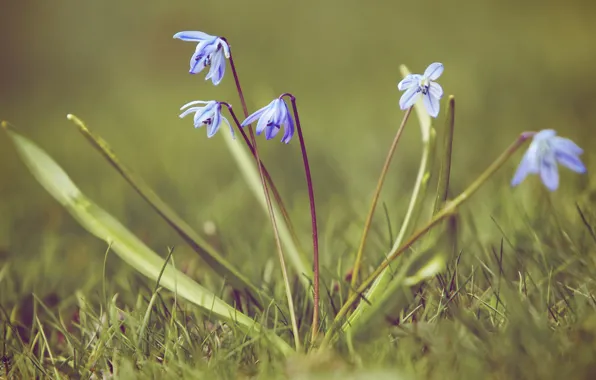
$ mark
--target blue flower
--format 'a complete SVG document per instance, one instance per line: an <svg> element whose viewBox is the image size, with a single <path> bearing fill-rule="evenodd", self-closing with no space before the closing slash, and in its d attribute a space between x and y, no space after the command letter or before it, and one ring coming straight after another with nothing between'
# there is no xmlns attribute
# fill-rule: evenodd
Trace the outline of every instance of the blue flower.
<svg viewBox="0 0 596 380"><path fill-rule="evenodd" d="M436 118L438 115L440 107L439 101L443 95L443 90L441 86L434 81L440 77L444 69L442 63L435 62L428 66L423 75L415 74L410 74L397 84L400 91L406 90L400 100L400 108L403 110L410 108L415 104L421 93L423 96L423 101L426 109L429 115Z"/></svg>
<svg viewBox="0 0 596 380"><path fill-rule="evenodd" d="M230 128L233 137L234 135L234 131L229 122L225 117L221 115L221 103L216 101L192 101L182 106L180 110L184 110L178 117L183 118L189 114L194 113L194 127L198 128L204 125L208 126L207 135L209 139L217 132L223 120ZM199 106L189 107L197 104L201 104L204 106Z"/></svg>
<svg viewBox="0 0 596 380"><path fill-rule="evenodd" d="M558 188L559 182L559 176L557 162L562 165L578 173L585 173L586 169L579 157L584 151L571 140L557 136L555 131L551 129L547 129L536 133L517 170L512 180L511 185L516 186L522 182L529 174L539 174L543 183L550 191L554 191Z"/></svg>
<svg viewBox="0 0 596 380"><path fill-rule="evenodd" d="M243 127L252 123L258 119L256 130L257 135L259 135L264 131L267 140L271 139L276 136L283 125L285 128L285 132L281 141L286 144L289 143L294 134L294 122L286 103L280 98L274 100L266 106L253 113L244 120L241 125Z"/></svg>
<svg viewBox="0 0 596 380"><path fill-rule="evenodd" d="M184 41L189 41L198 42L195 52L191 57L190 62L190 74L199 74L205 67L210 66L210 69L205 79L212 80L213 85L218 85L221 81L224 75L226 66L226 58L230 58L230 50L229 46L225 40L219 37L209 35L205 33L197 31L183 31L175 34L173 37Z"/></svg>

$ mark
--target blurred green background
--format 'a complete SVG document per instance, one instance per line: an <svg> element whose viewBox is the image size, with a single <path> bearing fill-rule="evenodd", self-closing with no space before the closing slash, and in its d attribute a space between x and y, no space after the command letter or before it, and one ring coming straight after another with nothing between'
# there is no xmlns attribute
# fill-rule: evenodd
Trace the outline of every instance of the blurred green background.
<svg viewBox="0 0 596 380"><path fill-rule="evenodd" d="M585 150L584 160L590 170L594 161L596 114L596 22L596 6L590 1L463 1L228 1L126 2L84 1L22 2L4 0L0 8L0 118L12 122L50 153L90 197L121 220L151 246L164 254L166 245L181 245L180 240L150 209L66 120L66 113L75 113L110 143L123 162L136 171L193 226L200 230L206 221L217 225L217 241L226 255L243 255L232 260L256 277L263 265L250 265L246 255L270 256L274 244L268 231L268 221L244 183L220 136L207 140L205 128L194 130L191 118L178 120L179 107L190 100L226 100L240 108L230 70L217 88L203 78L204 74L188 75L188 61L196 45L171 39L180 30L199 30L229 39L251 111L261 107L286 90L296 95L313 168L323 248L323 264L329 264L331 257L353 252L382 163L403 113L399 109L399 64L405 64L414 72L422 72L430 62L443 61L446 70L439 81L447 94L456 94L457 112L453 191L461 190L522 131L552 128L577 141ZM68 266L34 266L41 276L63 290L98 272L106 245L87 234L34 180L19 160L6 135L0 136L0 260L18 259L24 271L31 260L64 260ZM297 139L289 145L262 139L263 156L288 205L306 247L309 242L308 202ZM395 225L401 220L415 176L420 153L419 132L413 118L397 153L383 196ZM521 154L487 186L527 200L540 188L529 183L512 191L507 185ZM590 179L565 173L559 195L573 197L590 190ZM484 189L475 200L481 217L489 218L492 196ZM442 131L445 101L435 127ZM379 213L379 230L384 221Z"/></svg>

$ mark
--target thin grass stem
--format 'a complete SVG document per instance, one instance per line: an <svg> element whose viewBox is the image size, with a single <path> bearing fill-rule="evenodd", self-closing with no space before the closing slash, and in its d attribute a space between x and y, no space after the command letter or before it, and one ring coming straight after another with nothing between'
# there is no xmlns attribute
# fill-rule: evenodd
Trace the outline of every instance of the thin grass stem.
<svg viewBox="0 0 596 380"><path fill-rule="evenodd" d="M359 273L362 262L363 254L366 241L369 232L376 207L391 161L408 119L412 111L413 107L410 107L405 113L401 123L397 131L386 158L379 177L376 188L367 217L353 267L352 273L350 294L353 295L353 289L357 289Z"/></svg>

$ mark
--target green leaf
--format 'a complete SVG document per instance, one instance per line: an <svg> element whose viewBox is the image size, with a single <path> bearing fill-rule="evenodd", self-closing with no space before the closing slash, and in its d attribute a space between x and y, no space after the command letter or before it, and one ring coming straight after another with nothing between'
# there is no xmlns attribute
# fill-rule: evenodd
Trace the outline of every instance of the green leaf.
<svg viewBox="0 0 596 380"><path fill-rule="evenodd" d="M160 198L143 180L122 164L104 139L94 134L77 116L69 114L68 119L74 122L78 129L89 141L125 179L141 197L147 201L150 205L182 238L211 268L233 286L238 289L250 291L255 298L266 304L271 303L271 298L254 285L238 270L224 258L197 233Z"/></svg>
<svg viewBox="0 0 596 380"><path fill-rule="evenodd" d="M265 213L268 213L268 210L259 172L255 160L241 144L228 133L223 133L226 144L236 161L239 167L241 172L250 188L259 201ZM301 282L308 291L310 287L310 281L313 277L313 273L306 261L294 243L290 230L286 223L277 206L273 203L273 207L276 223L277 221L280 238L284 248L284 252L287 256L290 262L299 275ZM312 298L312 291L307 292Z"/></svg>
<svg viewBox="0 0 596 380"><path fill-rule="evenodd" d="M454 133L455 123L455 99L453 95L450 95L448 99L448 105L446 123L444 134L442 158L440 161L439 177L438 181L437 192L435 199L434 213L437 213L441 209L448 198L449 194L450 173L451 169L452 153Z"/></svg>
<svg viewBox="0 0 596 380"><path fill-rule="evenodd" d="M224 301L169 264L164 266L164 259L148 247L117 220L85 196L56 162L32 142L8 127L7 123L2 123L22 159L37 180L80 224L92 234L110 244L113 251L124 261L145 276L154 281L159 278L159 285L173 292L198 306L207 314L216 316L230 322L237 323L240 329L254 337L264 336L286 356L293 352L292 348L282 339Z"/></svg>

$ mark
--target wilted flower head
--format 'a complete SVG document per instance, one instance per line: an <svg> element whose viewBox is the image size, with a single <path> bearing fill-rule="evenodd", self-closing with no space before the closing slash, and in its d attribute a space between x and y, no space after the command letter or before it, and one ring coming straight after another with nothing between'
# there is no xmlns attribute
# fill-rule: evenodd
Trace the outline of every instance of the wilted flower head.
<svg viewBox="0 0 596 380"><path fill-rule="evenodd" d="M218 85L221 81L224 75L226 66L226 58L230 58L230 51L229 46L225 40L219 37L209 35L199 31L183 31L176 34L172 37L186 41L198 42L196 49L190 60L190 74L199 74L205 67L210 66L210 69L205 79L207 80L211 79L214 85Z"/></svg>
<svg viewBox="0 0 596 380"><path fill-rule="evenodd" d="M539 174L543 183L550 191L554 191L558 188L559 182L559 176L557 162L562 165L578 173L585 173L586 169L579 157L584 151L569 139L557 136L555 131L551 129L547 129L536 133L517 170L512 180L511 185L516 186L522 182L529 174Z"/></svg>
<svg viewBox="0 0 596 380"><path fill-rule="evenodd" d="M223 120L230 128L232 135L234 135L234 131L229 122L225 117L221 115L221 103L216 101L192 101L182 106L180 110L184 110L178 117L183 118L189 114L194 113L194 127L198 128L205 124L208 128L207 131L207 135L210 139L218 130ZM201 104L203 106L198 106L190 107L197 104Z"/></svg>
<svg viewBox="0 0 596 380"><path fill-rule="evenodd" d="M440 77L444 68L442 63L435 62L428 66L423 75L415 74L410 74L397 84L400 91L406 90L400 100L400 108L403 110L410 108L415 104L421 94L422 94L425 107L429 115L436 118L438 116L440 105L439 101L443 95L443 90L441 86L434 81Z"/></svg>
<svg viewBox="0 0 596 380"><path fill-rule="evenodd" d="M276 136L283 125L285 128L285 132L281 141L286 144L289 143L294 134L294 121L286 103L280 98L274 100L266 106L253 113L244 120L241 125L243 127L252 123L258 119L256 130L257 135L260 135L264 130L267 141L268 140Z"/></svg>

